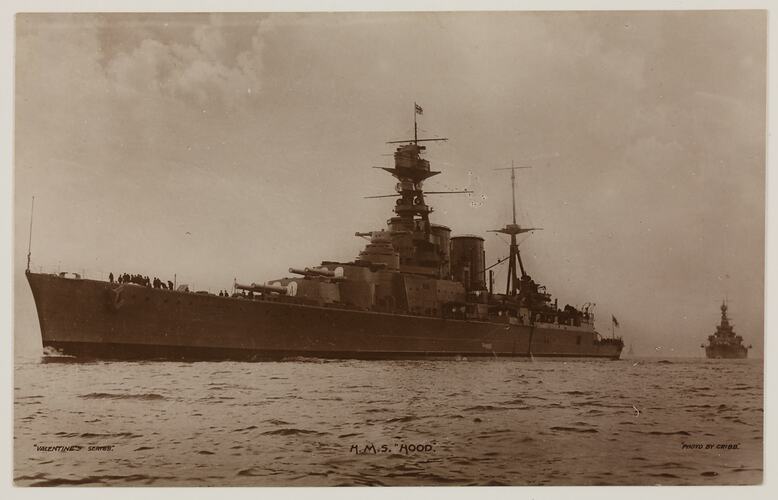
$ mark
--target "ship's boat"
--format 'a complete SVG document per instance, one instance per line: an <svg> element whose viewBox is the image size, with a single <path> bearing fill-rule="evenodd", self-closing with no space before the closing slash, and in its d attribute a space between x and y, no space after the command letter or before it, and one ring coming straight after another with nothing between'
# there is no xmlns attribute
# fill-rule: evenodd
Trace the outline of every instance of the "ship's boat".
<svg viewBox="0 0 778 500"><path fill-rule="evenodd" d="M747 357L750 346L744 346L742 336L735 334L734 329L727 315L728 307L725 300L720 307L721 313L721 318L720 323L716 328L716 332L712 335L708 336L708 345L701 345L705 350L707 358L722 359L742 359Z"/></svg>
<svg viewBox="0 0 778 500"><path fill-rule="evenodd" d="M116 359L276 359L297 356L372 359L384 358L567 357L619 358L623 345L621 338L600 336L595 329L593 306L557 308L557 303L525 270L516 236L536 229L517 225L514 196L513 222L495 231L511 237L505 293L495 293L492 272L487 276L483 237L476 235L451 236L451 228L431 222L427 195L442 193L423 191L424 180L441 173L430 169L423 143L446 139L418 139L415 122L413 139L395 142L394 167L383 168L396 179L394 214L383 229L355 234L367 240L362 252L351 262L324 261L311 267L290 268L288 276L259 283L236 283L234 293L223 296L190 292L186 289L125 282L102 281L31 272L25 272L33 293L41 329L43 346L81 357ZM515 171L512 167L512 186L515 186Z"/></svg>

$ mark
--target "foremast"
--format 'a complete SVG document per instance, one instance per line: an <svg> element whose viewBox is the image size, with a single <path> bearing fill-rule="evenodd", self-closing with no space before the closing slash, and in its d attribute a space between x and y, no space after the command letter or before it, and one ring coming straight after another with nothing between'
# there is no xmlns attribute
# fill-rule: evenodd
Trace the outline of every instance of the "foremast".
<svg viewBox="0 0 778 500"><path fill-rule="evenodd" d="M717 326L717 335L723 335L725 336L734 333L727 314L728 308L725 300L720 307L721 313L721 318L720 325Z"/></svg>
<svg viewBox="0 0 778 500"><path fill-rule="evenodd" d="M424 181L442 172L430 169L430 162L422 157L427 147L419 143L448 141L446 137L418 138L418 116L423 115L423 108L414 102L414 134L412 139L390 141L386 144L398 144L394 153L394 167L379 167L389 173L396 179L395 194L375 196L370 196L366 198L380 198L393 197L397 198L393 211L396 216L388 220L386 232L357 233L358 236L371 236L371 244L378 244L382 241L390 240L399 257L399 271L427 275L445 279L450 279L449 244L449 228L430 223L430 218L433 208L426 203L425 194L455 194L470 193L470 190L454 191L424 191L423 187ZM360 258L367 261L371 258L369 254L363 252Z"/></svg>

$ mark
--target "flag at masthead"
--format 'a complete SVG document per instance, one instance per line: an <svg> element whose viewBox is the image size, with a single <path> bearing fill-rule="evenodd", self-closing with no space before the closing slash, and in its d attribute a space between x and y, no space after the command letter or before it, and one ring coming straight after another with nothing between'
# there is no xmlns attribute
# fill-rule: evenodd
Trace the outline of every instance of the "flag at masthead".
<svg viewBox="0 0 778 500"><path fill-rule="evenodd" d="M414 117L414 144L418 144L417 122L416 116L419 115L423 115L423 108L420 106L415 102L414 103L415 110Z"/></svg>

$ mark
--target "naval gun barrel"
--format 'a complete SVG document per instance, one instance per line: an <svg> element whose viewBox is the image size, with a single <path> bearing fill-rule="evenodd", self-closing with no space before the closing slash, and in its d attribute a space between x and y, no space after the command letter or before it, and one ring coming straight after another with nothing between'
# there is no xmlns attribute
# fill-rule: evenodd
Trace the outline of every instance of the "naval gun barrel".
<svg viewBox="0 0 778 500"><path fill-rule="evenodd" d="M250 285L245 285L237 283L236 282L235 287L237 289L255 292L261 292L266 293L270 292L277 293L284 295L288 294L288 289L283 286L269 285L265 285L253 283Z"/></svg>
<svg viewBox="0 0 778 500"><path fill-rule="evenodd" d="M306 267L304 271L317 275L327 277L335 277L335 272L325 268L310 268Z"/></svg>
<svg viewBox="0 0 778 500"><path fill-rule="evenodd" d="M334 271L329 270L325 268L311 268L307 267L303 269L289 268L289 272L295 274L311 277L325 277L332 278L336 276Z"/></svg>

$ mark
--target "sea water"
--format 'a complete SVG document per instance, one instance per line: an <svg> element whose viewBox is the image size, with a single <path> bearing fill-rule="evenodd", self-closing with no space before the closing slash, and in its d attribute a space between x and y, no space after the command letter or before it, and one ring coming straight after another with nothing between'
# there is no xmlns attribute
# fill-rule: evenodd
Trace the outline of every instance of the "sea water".
<svg viewBox="0 0 778 500"><path fill-rule="evenodd" d="M14 372L14 478L17 485L297 486L356 485L675 485L758 484L763 480L763 373L761 360L658 359L590 360L499 359L447 361L372 361L297 359L280 362L78 362L62 356L17 360Z"/></svg>

